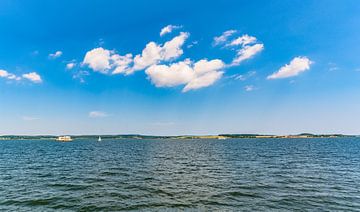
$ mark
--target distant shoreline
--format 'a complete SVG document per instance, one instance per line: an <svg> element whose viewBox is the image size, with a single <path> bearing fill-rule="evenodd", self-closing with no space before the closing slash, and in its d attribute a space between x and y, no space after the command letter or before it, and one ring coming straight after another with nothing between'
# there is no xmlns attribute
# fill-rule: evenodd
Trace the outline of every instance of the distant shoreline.
<svg viewBox="0 0 360 212"><path fill-rule="evenodd" d="M359 137L356 135L330 134L319 134L301 133L303 134L289 135L277 135L255 134L230 134L208 135L190 135L168 136L139 135L135 134L128 135L70 135L72 139L78 140L83 139L96 139L100 136L104 139L115 139L113 140L120 139L154 139L216 139L220 140L237 138L238 139L242 138L245 139L249 139L264 138L262 139L270 138L274 139L275 138L289 139L300 138L328 138L351 137ZM59 136L51 135L38 135L34 136L22 135L4 135L0 136L0 140L56 140Z"/></svg>

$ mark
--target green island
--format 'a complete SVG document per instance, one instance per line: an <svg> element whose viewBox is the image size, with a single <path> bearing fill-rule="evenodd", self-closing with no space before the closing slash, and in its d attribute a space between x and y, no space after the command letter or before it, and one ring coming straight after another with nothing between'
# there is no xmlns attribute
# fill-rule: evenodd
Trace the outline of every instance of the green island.
<svg viewBox="0 0 360 212"><path fill-rule="evenodd" d="M359 137L356 135L332 134L322 134L300 133L302 134L290 135L278 135L256 134L229 134L207 135L189 135L167 136L145 135L136 134L114 135L70 135L72 139L76 140L85 139L90 140L97 139L101 136L102 139L217 139L221 140L228 139L235 139L233 138L239 139L244 138L242 139L269 138L287 138L291 139L296 138L327 138L350 137ZM59 137L56 135L0 135L0 140L55 140Z"/></svg>

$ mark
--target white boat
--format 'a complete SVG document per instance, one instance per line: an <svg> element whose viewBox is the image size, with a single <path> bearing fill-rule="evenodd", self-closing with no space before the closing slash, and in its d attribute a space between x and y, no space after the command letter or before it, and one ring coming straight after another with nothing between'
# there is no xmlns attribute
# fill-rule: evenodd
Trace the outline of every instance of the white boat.
<svg viewBox="0 0 360 212"><path fill-rule="evenodd" d="M57 141L66 142L74 140L69 136L60 136L56 139Z"/></svg>
<svg viewBox="0 0 360 212"><path fill-rule="evenodd" d="M98 140L99 142L102 141L101 136L99 136Z"/></svg>

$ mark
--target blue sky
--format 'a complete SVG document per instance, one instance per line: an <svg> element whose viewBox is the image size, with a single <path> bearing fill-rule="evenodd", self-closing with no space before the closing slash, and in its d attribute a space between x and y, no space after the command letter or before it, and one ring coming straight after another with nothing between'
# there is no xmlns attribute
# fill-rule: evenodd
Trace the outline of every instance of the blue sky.
<svg viewBox="0 0 360 212"><path fill-rule="evenodd" d="M36 1L2 0L0 7L0 134L122 134L133 133L166 135L175 134L260 133L288 134L303 132L360 134L360 27L360 6L357 1L253 1L220 1L214 4L207 1L89 1Z"/></svg>

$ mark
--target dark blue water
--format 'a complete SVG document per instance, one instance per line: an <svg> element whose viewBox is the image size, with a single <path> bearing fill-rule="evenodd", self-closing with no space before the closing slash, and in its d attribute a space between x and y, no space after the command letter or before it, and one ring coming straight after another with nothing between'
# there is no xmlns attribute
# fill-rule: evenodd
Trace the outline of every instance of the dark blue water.
<svg viewBox="0 0 360 212"><path fill-rule="evenodd" d="M273 210L360 211L360 138L355 138L332 139L240 139L218 140L106 140L99 142L87 140L62 143L51 141L0 141L0 210L13 211L48 211L57 210L74 211L165 210L229 210L268 211Z"/></svg>

